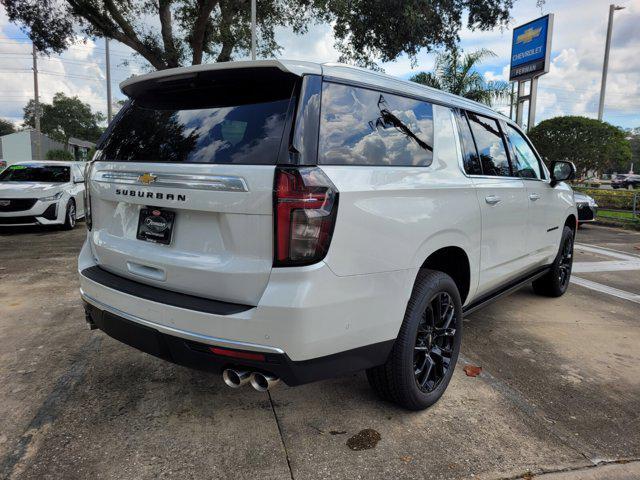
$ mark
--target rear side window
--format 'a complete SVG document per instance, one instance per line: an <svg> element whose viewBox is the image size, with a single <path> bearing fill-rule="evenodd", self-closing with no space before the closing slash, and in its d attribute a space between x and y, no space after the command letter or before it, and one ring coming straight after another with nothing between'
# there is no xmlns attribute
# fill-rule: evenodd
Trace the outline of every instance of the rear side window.
<svg viewBox="0 0 640 480"><path fill-rule="evenodd" d="M490 118L478 115L472 112L467 112L470 127L474 137L484 175L495 176L511 176L510 166L504 141L498 122Z"/></svg>
<svg viewBox="0 0 640 480"><path fill-rule="evenodd" d="M204 94L198 109L189 104L184 108L180 105L155 104L151 102L140 103L135 101L128 105L100 147L102 151L101 160L131 162L170 162L236 164L276 164L290 98L278 99L254 103L217 106L206 106L207 98Z"/></svg>
<svg viewBox="0 0 640 480"><path fill-rule="evenodd" d="M322 164L347 165L416 166L429 166L433 159L433 109L430 103L377 91L325 82L323 86L321 108L321 118L318 162Z"/></svg>
<svg viewBox="0 0 640 480"><path fill-rule="evenodd" d="M462 112L458 111L458 122L463 152L463 160L465 172L470 175L481 175L482 171L480 161L466 115Z"/></svg>
<svg viewBox="0 0 640 480"><path fill-rule="evenodd" d="M513 166L516 174L520 177L538 179L542 178L540 164L534 152L531 147L522 135L512 127L508 125L506 130L513 152Z"/></svg>

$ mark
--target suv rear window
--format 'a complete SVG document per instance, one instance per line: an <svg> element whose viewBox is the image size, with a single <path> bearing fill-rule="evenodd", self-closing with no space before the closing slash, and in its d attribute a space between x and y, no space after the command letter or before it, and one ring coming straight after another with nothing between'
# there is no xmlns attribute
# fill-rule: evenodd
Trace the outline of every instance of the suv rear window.
<svg viewBox="0 0 640 480"><path fill-rule="evenodd" d="M101 160L135 162L170 162L236 164L276 164L290 97L253 103L218 106L207 106L206 94L196 109L191 102L185 108L181 105L167 105L166 100L160 103L134 101L126 106L113 128L100 145L102 152Z"/></svg>

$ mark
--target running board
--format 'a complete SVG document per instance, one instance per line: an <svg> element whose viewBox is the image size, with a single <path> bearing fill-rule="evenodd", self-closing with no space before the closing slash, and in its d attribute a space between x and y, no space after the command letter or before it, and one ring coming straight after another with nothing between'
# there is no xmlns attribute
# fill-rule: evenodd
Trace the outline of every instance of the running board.
<svg viewBox="0 0 640 480"><path fill-rule="evenodd" d="M463 316L466 316L486 306L496 300L502 297L512 293L546 274L549 270L551 266L546 266L527 274L503 286L484 295L463 308Z"/></svg>

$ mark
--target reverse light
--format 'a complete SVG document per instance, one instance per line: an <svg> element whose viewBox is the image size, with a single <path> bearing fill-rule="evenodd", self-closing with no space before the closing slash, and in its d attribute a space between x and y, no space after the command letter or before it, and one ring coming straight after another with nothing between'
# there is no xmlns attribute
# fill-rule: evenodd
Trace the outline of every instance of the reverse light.
<svg viewBox="0 0 640 480"><path fill-rule="evenodd" d="M328 251L332 236L338 207L338 192L333 184L319 167L277 167L275 175L274 202L275 244L274 267L309 265L322 260Z"/></svg>
<svg viewBox="0 0 640 480"><path fill-rule="evenodd" d="M53 201L60 199L63 195L63 193L62 191L53 195L45 197L38 199L42 202L46 202Z"/></svg>

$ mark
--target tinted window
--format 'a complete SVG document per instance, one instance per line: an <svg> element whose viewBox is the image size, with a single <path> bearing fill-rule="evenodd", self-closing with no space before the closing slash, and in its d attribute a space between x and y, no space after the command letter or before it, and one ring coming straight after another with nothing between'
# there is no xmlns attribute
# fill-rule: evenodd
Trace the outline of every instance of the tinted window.
<svg viewBox="0 0 640 480"><path fill-rule="evenodd" d="M18 164L7 167L0 175L0 181L10 182L65 183L70 181L70 167L61 165Z"/></svg>
<svg viewBox="0 0 640 480"><path fill-rule="evenodd" d="M542 178L541 175L540 164L535 154L530 146L520 133L511 126L507 126L507 134L512 147L513 155L513 167L517 175L524 178Z"/></svg>
<svg viewBox="0 0 640 480"><path fill-rule="evenodd" d="M206 108L174 108L161 106L129 104L101 146L102 160L117 161L210 163L225 164L276 164L289 98L267 102Z"/></svg>
<svg viewBox="0 0 640 480"><path fill-rule="evenodd" d="M471 112L467 112L469 122L475 141L480 158L482 169L484 175L499 176L511 176L510 166L503 138L497 121Z"/></svg>
<svg viewBox="0 0 640 480"><path fill-rule="evenodd" d="M458 117L458 122L463 152L463 160L465 172L470 175L481 175L482 171L479 158L471 131L466 117L463 112L459 112Z"/></svg>
<svg viewBox="0 0 640 480"><path fill-rule="evenodd" d="M431 164L433 155L433 110L431 104L416 100L371 90L329 83L324 83L322 97L319 154L319 163L328 164L416 166L427 166Z"/></svg>

